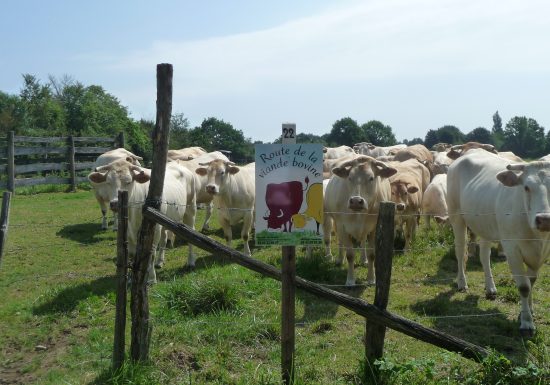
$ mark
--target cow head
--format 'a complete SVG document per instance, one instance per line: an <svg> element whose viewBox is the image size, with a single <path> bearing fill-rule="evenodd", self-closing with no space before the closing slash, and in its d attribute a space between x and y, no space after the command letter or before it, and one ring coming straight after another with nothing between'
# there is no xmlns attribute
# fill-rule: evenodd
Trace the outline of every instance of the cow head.
<svg viewBox="0 0 550 385"><path fill-rule="evenodd" d="M476 142L469 142L464 144L452 146L448 152L447 151L447 156L452 159L455 160L465 153L471 149L480 148L492 153L498 154L498 152L493 145L489 144L485 144Z"/></svg>
<svg viewBox="0 0 550 385"><path fill-rule="evenodd" d="M332 173L338 177L344 179L347 183L350 194L348 201L348 208L354 211L363 211L369 209L369 199L373 199L379 192L380 178L388 178L396 173L396 169L388 166L383 162L381 162L371 157L364 155L343 163L332 169Z"/></svg>
<svg viewBox="0 0 550 385"><path fill-rule="evenodd" d="M238 173L240 169L235 163L228 161L217 159L207 163L199 163L200 167L196 169L196 174L207 177L206 192L213 195L223 193L228 182L229 176Z"/></svg>
<svg viewBox="0 0 550 385"><path fill-rule="evenodd" d="M101 188L109 198L111 210L116 211L118 207L118 191L129 191L132 189L134 182L141 183L147 183L150 179L150 175L144 169L129 162L124 159L121 159L104 166L98 167L93 172L88 175L88 179L92 182L99 185L97 188Z"/></svg>
<svg viewBox="0 0 550 385"><path fill-rule="evenodd" d="M519 188L523 197L524 207L527 214L529 225L532 229L544 232L550 232L550 206L549 202L550 186L550 162L537 161L529 163L525 163L511 164L507 166L507 170L499 172L496 177L504 186Z"/></svg>
<svg viewBox="0 0 550 385"><path fill-rule="evenodd" d="M391 190L392 201L396 204L396 211L404 211L411 202L410 201L409 195L415 194L419 191L419 187L415 183L404 180L399 179L390 182Z"/></svg>

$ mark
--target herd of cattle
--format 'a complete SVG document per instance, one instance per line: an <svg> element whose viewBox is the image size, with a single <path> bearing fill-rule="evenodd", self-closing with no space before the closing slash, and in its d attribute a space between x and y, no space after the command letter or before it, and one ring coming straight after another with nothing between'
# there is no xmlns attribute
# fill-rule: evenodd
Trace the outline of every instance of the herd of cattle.
<svg viewBox="0 0 550 385"><path fill-rule="evenodd" d="M540 268L550 253L550 158L527 162L509 152L497 152L492 145L472 142L454 146L439 144L429 150L422 145L381 147L366 143L324 149L323 186L324 217L323 222L325 253L331 258L331 235L334 230L339 245L337 263L341 265L345 253L348 264L346 285L355 285L355 243L360 246L362 263L368 263L367 280L370 285L375 282L374 261L374 240L379 203L392 200L396 205L396 228L404 234L406 250L414 238L421 214L427 217L428 227L432 216L440 224L449 223L453 228L458 266L457 284L460 290L468 289L465 270L468 253L468 235L479 242L480 258L485 273L486 297L495 298L496 291L489 260L492 243L497 242L506 257L521 297L520 333L531 336L535 329L532 313L532 288ZM206 205L206 216L202 229L208 229L213 205L216 209L226 242L231 246L232 236L231 226L242 222L241 237L244 243L244 254L251 255L248 242L254 219L255 185L255 163L238 166L217 150L209 153L199 147L168 151L161 211L173 219L194 228L197 205ZM146 199L151 170L141 166L141 158L119 147L98 157L94 170L89 176L103 215L102 229L107 229L107 212L118 208L118 190L128 190L129 205L128 245L130 257L135 255L138 231L142 220L142 207ZM157 225L152 252L156 255L155 266L160 267L164 260L164 248L171 234ZM189 245L188 266L196 264L193 251ZM155 269L151 264L149 271L151 281L155 281Z"/></svg>

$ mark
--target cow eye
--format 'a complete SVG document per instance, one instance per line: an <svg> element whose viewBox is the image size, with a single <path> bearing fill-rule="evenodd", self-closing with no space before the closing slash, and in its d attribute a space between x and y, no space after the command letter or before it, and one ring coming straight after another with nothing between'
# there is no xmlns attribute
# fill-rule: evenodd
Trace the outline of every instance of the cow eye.
<svg viewBox="0 0 550 385"><path fill-rule="evenodd" d="M531 191L529 190L531 189L527 186L524 186L524 190L527 192Z"/></svg>
<svg viewBox="0 0 550 385"><path fill-rule="evenodd" d="M374 177L372 176L370 176L369 181L373 181L374 179Z"/></svg>

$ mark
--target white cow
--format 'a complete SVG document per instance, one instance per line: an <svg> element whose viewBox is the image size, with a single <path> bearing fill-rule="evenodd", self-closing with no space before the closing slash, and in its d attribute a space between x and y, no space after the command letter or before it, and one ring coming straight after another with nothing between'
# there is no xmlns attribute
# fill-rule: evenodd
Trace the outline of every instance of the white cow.
<svg viewBox="0 0 550 385"><path fill-rule="evenodd" d="M389 156L394 155L398 151L407 147L407 145L403 144L399 144L391 146L377 146L371 143L365 142L354 144L353 149L357 154L367 155L378 159L380 157L385 156Z"/></svg>
<svg viewBox="0 0 550 385"><path fill-rule="evenodd" d="M208 152L201 147L195 146L193 147L189 147L181 149L173 150L168 150L167 155L167 160L189 160L198 157L207 153Z"/></svg>
<svg viewBox="0 0 550 385"><path fill-rule="evenodd" d="M373 285L375 281L374 266L374 253L371 249L367 255L365 247L368 236L369 245L374 245L374 233L377 221L378 208L381 201L389 201L391 196L388 178L396 172L396 170L369 156L357 155L354 159L341 163L332 170L333 174L327 185L324 200L325 213L324 218L324 239L327 256L332 258L330 250L330 237L331 231L330 224L334 221L336 228L336 232L339 243L346 249L346 256L348 263L348 269L346 285L351 286L355 284L353 239L360 244L362 251L361 260L364 264L368 258L368 283Z"/></svg>
<svg viewBox="0 0 550 385"><path fill-rule="evenodd" d="M188 160L177 160L178 163L192 172L196 179L195 183L196 193L196 204L203 204L206 206L206 210L204 222L200 231L204 231L209 229L209 222L211 218L213 195L206 192L207 179L206 175L202 176L195 172L197 168L201 167L200 163L206 164L216 159L220 159L227 162L230 160L224 154L218 151L207 153L196 158Z"/></svg>
<svg viewBox="0 0 550 385"><path fill-rule="evenodd" d="M520 324L520 334L528 336L533 334L535 328L532 315L532 289L540 268L550 253L550 205L549 201L550 181L550 162L537 162L513 164L509 161L481 149L474 149L467 152L453 163L449 168L447 185L449 214L455 237L455 251L458 262L458 288L464 290L468 288L464 270L466 261L465 247L467 226L480 238L480 257L485 274L486 295L490 298L497 294L490 267L490 242L500 241L520 294L521 301Z"/></svg>
<svg viewBox="0 0 550 385"><path fill-rule="evenodd" d="M426 223L428 228L430 227L430 222L432 215L438 224L447 223L448 218L447 195L447 174L436 174L424 192L422 200L422 214L426 215L427 219Z"/></svg>
<svg viewBox="0 0 550 385"><path fill-rule="evenodd" d="M135 258L138 234L142 220L142 208L148 194L150 175L150 170L145 169L121 159L104 166L98 167L96 171L89 174L88 179L95 183L104 183L108 190L111 209L116 210L118 206L118 191L128 191L128 251L130 258ZM187 205L186 187L182 183L181 179L176 178L172 172L166 172L164 183L161 207L160 211L176 221L181 222L184 216ZM156 257L156 251L161 235L161 225L156 225L153 244L151 252ZM149 281L156 282L156 274L153 266L154 256L148 269ZM193 254L189 254L189 260L194 260Z"/></svg>
<svg viewBox="0 0 550 385"><path fill-rule="evenodd" d="M118 148L99 155L94 164L93 169L106 165L120 159L124 159L135 165L140 166L140 162L144 159L123 148ZM91 180L91 185L94 191L95 196L100 206L102 214L102 224L101 228L105 231L108 227L107 213L109 206L109 198L108 188L105 188L104 183L95 183ZM117 231L118 223L118 218L116 214L113 217L113 230Z"/></svg>
<svg viewBox="0 0 550 385"><path fill-rule="evenodd" d="M237 166L232 162L216 159L196 169L196 174L207 177L206 191L213 196L213 203L217 210L220 224L223 230L227 245L231 247L232 237L232 231L231 226L243 221L241 234L244 244L244 253L250 256L251 254L248 242L251 228L253 227L255 195L255 163L251 163L241 167Z"/></svg>
<svg viewBox="0 0 550 385"><path fill-rule="evenodd" d="M354 151L351 147L344 145L342 145L338 147L323 147L323 159L333 159L340 158L344 156L349 155L354 153Z"/></svg>
<svg viewBox="0 0 550 385"><path fill-rule="evenodd" d="M415 159L409 159L403 162L388 162L387 165L397 170L396 174L392 175L389 179L391 190L391 200L396 203L396 213L395 217L396 231L401 230L405 239L405 249L409 249L411 243L415 238L418 220L421 209L421 204L424 190L429 186L430 176L430 172L425 166Z"/></svg>

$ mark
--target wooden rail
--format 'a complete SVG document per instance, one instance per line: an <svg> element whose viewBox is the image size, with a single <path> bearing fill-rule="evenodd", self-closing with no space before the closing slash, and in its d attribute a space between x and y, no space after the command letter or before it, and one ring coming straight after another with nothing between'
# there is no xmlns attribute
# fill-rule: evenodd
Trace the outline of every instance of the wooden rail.
<svg viewBox="0 0 550 385"><path fill-rule="evenodd" d="M0 181L0 188L5 188L13 193L17 187L45 184L68 184L74 192L78 183L87 181L87 177L77 176L77 171L91 169L94 163L82 157L102 154L117 147L124 147L124 136L122 132L115 137L38 137L16 136L12 130L7 136L7 146L0 149L0 158L6 158L6 163L0 166L0 173L7 173L7 181ZM65 159L54 162L48 161L42 162L38 160L33 163L23 164L17 164L17 157L26 156L40 156L46 159L51 155ZM51 176L21 178L23 174L66 171L69 177Z"/></svg>
<svg viewBox="0 0 550 385"><path fill-rule="evenodd" d="M434 345L452 352L460 353L465 357L480 362L488 355L488 351L484 348L458 338L425 326L391 313L365 301L330 289L296 276L295 281L296 287L324 299L328 300L345 307L379 325L383 325L419 340ZM240 252L230 248L182 224L175 222L165 215L150 207L144 207L143 213L145 217L155 221L192 244L215 255L223 256L242 266L266 276L281 281L281 271L274 267L265 263L246 256ZM386 245L392 250L394 245Z"/></svg>

